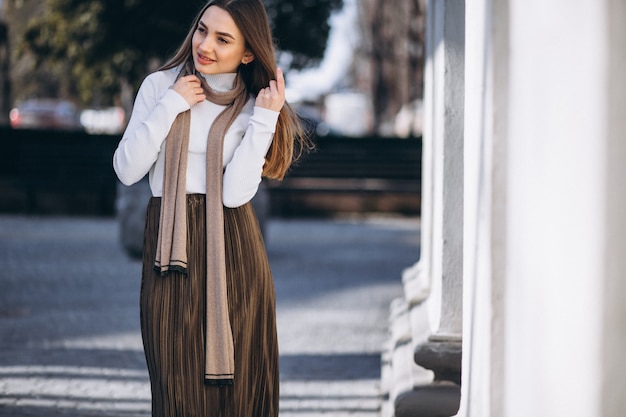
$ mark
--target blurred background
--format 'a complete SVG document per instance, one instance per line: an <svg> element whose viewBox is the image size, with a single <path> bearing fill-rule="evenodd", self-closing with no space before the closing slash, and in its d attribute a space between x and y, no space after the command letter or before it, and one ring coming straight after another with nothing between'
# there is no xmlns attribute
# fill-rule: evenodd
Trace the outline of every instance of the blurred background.
<svg viewBox="0 0 626 417"><path fill-rule="evenodd" d="M122 131L138 86L146 75L160 66L174 51L186 33L189 24L204 1L173 2L81 0L0 0L0 62L2 123L17 127L72 127L76 125L62 119L73 115L89 133L118 133ZM360 136L375 133L387 136L412 136L421 134L419 115L422 90L423 42L423 8L418 0L403 0L404 5L386 5L382 0L323 0L317 1L265 0L275 36L278 51L277 62L286 70L290 101L315 122L325 123L324 132ZM59 119L30 117L34 111L59 114ZM51 103L39 104L32 99L57 100L57 110Z"/></svg>
<svg viewBox="0 0 626 417"><path fill-rule="evenodd" d="M117 215L128 238L140 247L145 201L150 195L145 180L133 187L120 187L111 168L111 158L126 125L138 87L147 74L157 69L176 49L203 1L87 0L0 0L0 139L9 158L0 168L0 212L15 213ZM391 5L381 0L265 0L277 47L277 63L286 71L287 97L304 121L317 147L294 166L283 182L266 181L255 201L262 224L267 217L328 216L344 213L390 213L402 215L419 215L421 164L421 108L424 49L424 7L419 0L402 0Z"/></svg>

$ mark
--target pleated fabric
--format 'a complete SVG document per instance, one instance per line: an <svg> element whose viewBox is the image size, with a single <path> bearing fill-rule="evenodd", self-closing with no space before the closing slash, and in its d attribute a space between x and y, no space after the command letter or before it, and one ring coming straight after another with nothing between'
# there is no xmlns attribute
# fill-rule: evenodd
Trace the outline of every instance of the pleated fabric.
<svg viewBox="0 0 626 417"><path fill-rule="evenodd" d="M206 297L206 231L205 195L187 195L189 276L174 271L164 277L154 270L159 222L161 199L154 197L150 200L147 213L140 304L142 336L151 385L152 417L278 417L279 387L279 363L275 308L275 294L272 276L257 218L250 203L236 209L224 208L224 216L228 305L235 352L235 374L233 386L218 386L207 384L204 379L205 344L204 340Z"/></svg>

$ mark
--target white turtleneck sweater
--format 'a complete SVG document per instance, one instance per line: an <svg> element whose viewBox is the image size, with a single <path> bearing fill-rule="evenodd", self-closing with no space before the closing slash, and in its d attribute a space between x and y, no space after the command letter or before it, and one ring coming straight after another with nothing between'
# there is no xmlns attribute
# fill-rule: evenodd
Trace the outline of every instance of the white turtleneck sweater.
<svg viewBox="0 0 626 417"><path fill-rule="evenodd" d="M174 84L178 71L172 69L153 73L146 78L139 89L129 123L114 155L113 163L116 174L123 184L130 185L140 181L148 172L152 196L162 196L165 150L165 139L175 119L179 113L189 110L190 106L182 96L170 88ZM223 157L223 205L233 208L249 202L256 193L260 184L265 157L272 141L279 113L255 106L252 96L246 105L229 129L224 138ZM225 107L207 101L191 106L191 116L188 163L186 184L188 193L206 194L206 152L208 135L212 122ZM210 86L216 91L222 92L231 90L236 74L205 75Z"/></svg>

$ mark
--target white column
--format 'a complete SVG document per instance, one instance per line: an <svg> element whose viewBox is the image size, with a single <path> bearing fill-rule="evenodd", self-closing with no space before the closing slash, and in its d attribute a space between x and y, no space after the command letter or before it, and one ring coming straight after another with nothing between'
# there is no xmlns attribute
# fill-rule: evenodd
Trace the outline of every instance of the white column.
<svg viewBox="0 0 626 417"><path fill-rule="evenodd" d="M624 71L624 2L579 0L574 8L566 1L545 2L511 1L511 96L509 142L509 233L507 258L506 416L613 416L624 415L624 378L626 341L624 323L626 316L619 291L624 289L623 278L626 274L624 237L626 204L624 158L626 154L624 115L625 78ZM532 15L535 29L530 33L524 28Z"/></svg>
<svg viewBox="0 0 626 417"><path fill-rule="evenodd" d="M626 186L626 117L626 27L626 3L620 0L579 0L573 8L571 1L513 0L507 1L467 0L465 153L464 318L462 404L459 416L489 417L622 416L626 407L624 376L626 372L626 308L622 298L626 292Z"/></svg>
<svg viewBox="0 0 626 417"><path fill-rule="evenodd" d="M395 348L391 353L392 373L396 381L389 394L397 417L453 415L458 408L460 389L458 383L460 372L460 346L462 327L463 157L463 118L464 2L456 0L430 0L427 6L424 110L422 194L422 228L420 261L404 272L405 297L394 304L396 315L393 327L399 335L406 336L407 344L400 344L401 337L392 338Z"/></svg>
<svg viewBox="0 0 626 417"><path fill-rule="evenodd" d="M460 341L462 329L462 275L463 205L463 113L464 75L462 70L464 58L464 3L453 0L430 0L427 6L426 21L426 51L424 99L424 124L422 150L422 193L420 262L405 272L403 279L410 302L417 303L428 297L428 312L432 336Z"/></svg>
<svg viewBox="0 0 626 417"><path fill-rule="evenodd" d="M425 165L425 175L432 175L426 187L433 193L429 196L430 216L424 221L430 241L423 241L422 251L426 267L421 271L429 277L431 291L428 301L432 334L460 340L462 325L462 248L463 234L462 221L463 199L463 115L464 73L458 69L463 68L464 54L464 3L450 0L429 1L429 50L426 79L426 102L429 125L424 134L428 152L424 159L429 158L431 165Z"/></svg>
<svg viewBox="0 0 626 417"><path fill-rule="evenodd" d="M608 10L608 39L609 47L608 68L609 74L607 90L608 96L608 130L606 168L607 182L604 187L607 193L605 226L606 230L604 262L606 267L604 283L603 300L604 309L602 319L603 341L601 355L601 364L603 371L602 381L600 387L602 407L598 414L607 417L615 417L623 415L626 408L626 397L624 393L624 375L626 375L626 359L624 355L626 351L626 304L623 299L626 292L626 250L624 240L626 233L626 189L624 185L626 178L626 119L623 114L626 107L626 76L624 71L626 65L626 3L622 0L611 0L606 2Z"/></svg>
<svg viewBox="0 0 626 417"><path fill-rule="evenodd" d="M511 417L534 416L599 416L602 337L602 299L608 226L605 222L607 205L606 173L608 125L607 18L604 2L596 0L579 0L574 8L568 0L511 0L511 71L508 184L509 193L506 283L506 415ZM533 30L528 30L528 21L533 21Z"/></svg>
<svg viewBox="0 0 626 417"><path fill-rule="evenodd" d="M507 4L505 0L493 5L491 0L468 0L466 4L466 14L465 177L464 244L464 311L463 358L461 408L457 416L502 416L503 309L503 260L505 231L504 220L506 197L506 164L507 89L508 59Z"/></svg>
<svg viewBox="0 0 626 417"><path fill-rule="evenodd" d="M426 8L425 39L425 53L424 84L424 103L422 145L421 205L420 246L420 260L411 268L406 270L403 275L403 279L409 304L415 304L421 302L430 294L431 286L430 278L432 261L433 231L433 152L436 128L434 119L437 100L435 93L435 60L427 57L434 57L436 45L440 42L435 39L434 10L434 2L429 0Z"/></svg>

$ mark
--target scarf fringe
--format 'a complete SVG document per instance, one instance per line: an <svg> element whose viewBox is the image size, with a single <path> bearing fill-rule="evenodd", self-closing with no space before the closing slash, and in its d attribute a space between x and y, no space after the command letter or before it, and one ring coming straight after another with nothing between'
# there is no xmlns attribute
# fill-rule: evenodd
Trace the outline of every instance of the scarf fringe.
<svg viewBox="0 0 626 417"><path fill-rule="evenodd" d="M178 272L184 275L184 276L188 276L188 269L189 268L180 266L172 265L164 267L156 265L154 265L154 268L155 272L159 273L162 277L166 276L171 272Z"/></svg>
<svg viewBox="0 0 626 417"><path fill-rule="evenodd" d="M230 386L234 385L234 380L233 378L227 379L210 379L208 375L205 375L205 383L206 385L215 386Z"/></svg>

